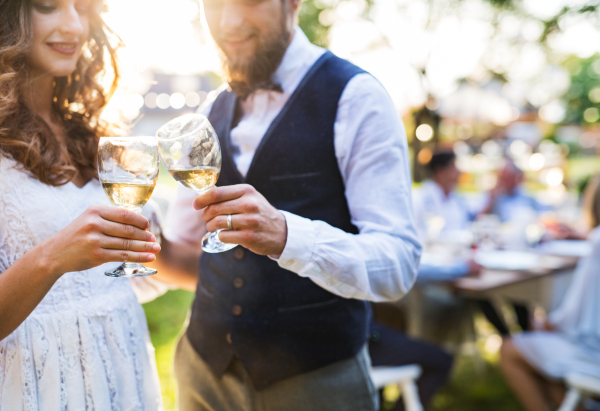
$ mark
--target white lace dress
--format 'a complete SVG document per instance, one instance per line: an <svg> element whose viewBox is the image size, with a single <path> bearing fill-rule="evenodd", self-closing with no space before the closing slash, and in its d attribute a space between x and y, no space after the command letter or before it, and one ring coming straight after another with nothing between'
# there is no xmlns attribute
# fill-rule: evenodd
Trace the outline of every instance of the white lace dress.
<svg viewBox="0 0 600 411"><path fill-rule="evenodd" d="M162 409L159 385L144 313L128 280L107 277L102 273L116 262L85 271L64 274L31 314L11 335L0 341L0 411L39 410L134 410L147 411ZM60 231L90 206L96 204L108 204L100 183L94 179L81 189L70 183L60 187L44 185L24 172L16 170L14 161L0 155L0 275L30 249Z"/></svg>

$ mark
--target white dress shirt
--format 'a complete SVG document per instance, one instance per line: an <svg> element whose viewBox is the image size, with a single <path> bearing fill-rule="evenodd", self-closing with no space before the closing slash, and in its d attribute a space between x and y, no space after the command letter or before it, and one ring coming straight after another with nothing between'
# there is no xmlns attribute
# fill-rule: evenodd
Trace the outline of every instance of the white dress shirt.
<svg viewBox="0 0 600 411"><path fill-rule="evenodd" d="M443 219L443 226L439 231L448 233L467 229L470 219L470 212L465 201L453 191L447 196L440 185L431 180L426 180L414 194L415 224L421 241L427 240L428 234L428 220L435 217Z"/></svg>
<svg viewBox="0 0 600 411"><path fill-rule="evenodd" d="M337 161L345 186L345 194L353 223L359 230L359 235L349 234L322 221L313 221L282 210L287 222L287 240L283 253L276 260L280 266L310 279L323 288L342 297L376 301L399 299L410 290L416 279L421 248L413 225L411 197L411 180L405 131L391 100L380 83L369 74L358 74L348 82L340 99L334 129L334 144ZM325 50L310 43L302 31L296 26L292 41L272 79L281 84L284 93L262 90L254 91L242 104L243 114L239 123L231 132L232 143L240 152L234 156L235 164L243 176L247 172L257 147L271 123L282 109L304 76ZM197 194L179 186L177 198L168 215L167 236L172 240L198 243L205 232L205 225L191 205ZM200 112L208 115L215 97L215 92Z"/></svg>

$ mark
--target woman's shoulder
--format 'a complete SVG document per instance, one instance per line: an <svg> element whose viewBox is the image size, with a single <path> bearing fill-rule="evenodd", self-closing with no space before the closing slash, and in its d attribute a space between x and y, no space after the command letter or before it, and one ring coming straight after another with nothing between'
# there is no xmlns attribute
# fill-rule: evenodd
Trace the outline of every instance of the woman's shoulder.
<svg viewBox="0 0 600 411"><path fill-rule="evenodd" d="M0 152L0 176L5 176L18 173L24 173L21 169L20 171L19 163L14 160L9 156Z"/></svg>
<svg viewBox="0 0 600 411"><path fill-rule="evenodd" d="M18 181L24 181L30 179L30 174L22 168L21 164L13 159L11 157L0 152L0 179L5 183L15 183ZM6 186L11 184L2 184Z"/></svg>

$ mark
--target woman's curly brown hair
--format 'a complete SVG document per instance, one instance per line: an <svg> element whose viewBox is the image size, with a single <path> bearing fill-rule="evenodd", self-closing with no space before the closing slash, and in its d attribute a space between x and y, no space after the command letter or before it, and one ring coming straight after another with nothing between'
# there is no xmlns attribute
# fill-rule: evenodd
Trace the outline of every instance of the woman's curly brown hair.
<svg viewBox="0 0 600 411"><path fill-rule="evenodd" d="M55 78L52 108L52 115L63 124L65 132L66 144L60 142L45 121L26 106L20 90L28 72L28 56L32 43L31 0L0 0L0 154L10 156L43 183L54 186L63 185L72 180L78 173L86 180L97 177L97 152L99 136L109 134L112 126L99 119L101 112L116 89L119 76L116 55L116 46L122 45L120 39L106 26L99 13L102 4L95 4L90 13L90 35L76 66L76 70L67 77ZM99 82L101 77L106 74L112 75L112 83L107 90ZM105 73L105 56L109 56L112 73Z"/></svg>

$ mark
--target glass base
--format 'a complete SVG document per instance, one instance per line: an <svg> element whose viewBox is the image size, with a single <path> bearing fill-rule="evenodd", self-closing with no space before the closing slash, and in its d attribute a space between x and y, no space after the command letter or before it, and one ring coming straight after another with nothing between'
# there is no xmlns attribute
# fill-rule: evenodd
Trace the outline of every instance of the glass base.
<svg viewBox="0 0 600 411"><path fill-rule="evenodd" d="M202 239L202 248L205 252L212 253L218 253L226 251L235 248L237 244L224 243L219 240L218 233L223 230L218 230L215 232L210 232L206 234Z"/></svg>
<svg viewBox="0 0 600 411"><path fill-rule="evenodd" d="M140 263L124 263L113 270L106 271L105 274L106 276L115 277L129 277L146 276L153 275L157 273L157 269L149 268L144 266Z"/></svg>

